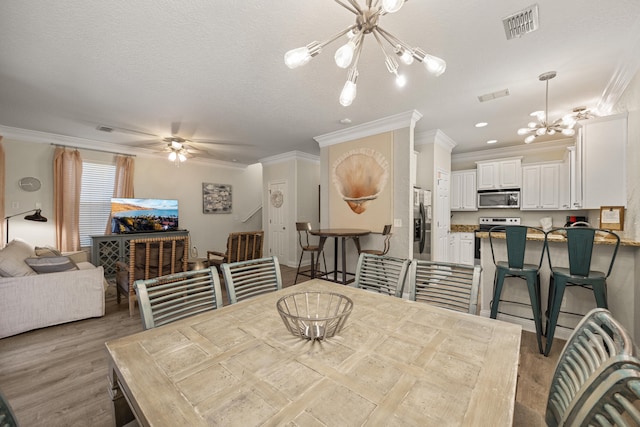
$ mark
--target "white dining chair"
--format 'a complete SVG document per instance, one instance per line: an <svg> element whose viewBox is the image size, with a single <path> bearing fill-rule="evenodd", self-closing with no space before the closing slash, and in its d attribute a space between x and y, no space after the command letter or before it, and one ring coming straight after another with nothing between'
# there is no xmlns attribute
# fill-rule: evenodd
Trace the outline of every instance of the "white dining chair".
<svg viewBox="0 0 640 427"><path fill-rule="evenodd" d="M275 291L282 289L282 281L280 268L277 256L275 256L258 259L231 263L225 263L221 266L230 304L232 304L262 294Z"/></svg>
<svg viewBox="0 0 640 427"><path fill-rule="evenodd" d="M406 276L410 260L374 254L363 253L360 254L357 266L355 280L350 285L357 288L363 289L398 297L402 297Z"/></svg>

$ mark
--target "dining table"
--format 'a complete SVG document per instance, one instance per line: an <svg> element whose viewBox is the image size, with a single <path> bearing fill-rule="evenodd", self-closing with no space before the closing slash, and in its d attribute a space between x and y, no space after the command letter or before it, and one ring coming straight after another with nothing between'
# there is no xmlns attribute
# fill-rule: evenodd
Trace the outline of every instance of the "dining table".
<svg viewBox="0 0 640 427"><path fill-rule="evenodd" d="M347 263L346 240L353 240L355 246L358 254L360 253L360 243L359 238L370 234L371 230L350 228L330 228L326 229L311 230L310 234L315 235L320 237L319 246L323 250L327 238L334 238L334 259L333 270L326 273L325 278L344 285L354 280L356 274L348 272ZM338 267L338 241L340 241L340 252L341 258L340 267ZM342 274L339 279L338 273ZM351 279L346 279L351 275ZM333 280L331 277L333 274Z"/></svg>
<svg viewBox="0 0 640 427"><path fill-rule="evenodd" d="M271 426L275 425L334 426L512 426L518 369L521 326L493 319L449 310L318 279L313 280L128 336L106 342L109 364L110 389L116 425L120 426L134 419L142 426ZM301 338L289 332L276 309L277 300L286 296L303 292L337 293L352 300L353 308L343 328L332 337L319 340Z"/></svg>

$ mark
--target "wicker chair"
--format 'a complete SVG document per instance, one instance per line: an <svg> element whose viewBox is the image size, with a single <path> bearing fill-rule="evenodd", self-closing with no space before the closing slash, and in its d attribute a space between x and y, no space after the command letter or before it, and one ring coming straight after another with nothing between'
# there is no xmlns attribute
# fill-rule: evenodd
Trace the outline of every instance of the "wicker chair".
<svg viewBox="0 0 640 427"><path fill-rule="evenodd" d="M220 273L222 272L220 268L223 263L229 263L257 259L262 257L264 236L264 231L249 231L245 232L234 232L229 234L227 241L227 247L225 252L207 250L207 257L209 264L217 266Z"/></svg>
<svg viewBox="0 0 640 427"><path fill-rule="evenodd" d="M129 263L117 262L116 267L117 301L119 303L121 294L127 295L129 300L129 308L130 316L133 316L136 297L134 286L135 280L145 280L165 275L188 271L188 258L189 236L169 236L165 237L132 239L129 242Z"/></svg>

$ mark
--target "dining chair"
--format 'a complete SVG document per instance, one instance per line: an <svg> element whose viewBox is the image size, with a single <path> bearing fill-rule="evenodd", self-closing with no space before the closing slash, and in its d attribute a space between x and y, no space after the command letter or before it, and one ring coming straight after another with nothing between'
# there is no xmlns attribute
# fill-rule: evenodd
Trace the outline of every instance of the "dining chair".
<svg viewBox="0 0 640 427"><path fill-rule="evenodd" d="M213 266L206 269L183 272L145 280L137 280L134 284L140 307L141 316L144 329L151 329L190 316L222 307L222 295L220 282L217 271Z"/></svg>
<svg viewBox="0 0 640 427"><path fill-rule="evenodd" d="M570 426L584 426L607 427L613 426L622 427L635 427L640 426L640 410L638 404L640 400L640 360L632 356L624 355L617 358L609 363L607 370L600 375L591 379L586 385L585 390L575 411L570 412L565 425Z"/></svg>
<svg viewBox="0 0 640 427"><path fill-rule="evenodd" d="M222 264L222 269L229 300L231 304L262 294L275 291L282 289L282 281L280 268L277 256L273 256L259 259Z"/></svg>
<svg viewBox="0 0 640 427"><path fill-rule="evenodd" d="M542 318L540 292L540 271L547 243L546 234L541 228L517 225L497 226L489 229L489 239L493 262L495 266L494 286L490 317L496 319L506 277L516 277L524 280L527 287L534 321L539 352L543 354L542 339ZM493 241L499 236L506 240L507 256L507 261L497 261ZM546 237L539 249L527 244L527 233L539 233ZM512 300L503 300L503 302L520 305L528 305L521 302ZM526 263L525 258L538 260L536 264ZM525 318L526 317L509 312L509 315Z"/></svg>
<svg viewBox="0 0 640 427"><path fill-rule="evenodd" d="M8 401L2 393L0 393L0 426L5 427L17 427L18 425L16 418L12 409Z"/></svg>
<svg viewBox="0 0 640 427"><path fill-rule="evenodd" d="M410 300L422 302L456 311L477 314L478 294L482 269L480 265L466 265L413 259L411 263L409 272Z"/></svg>
<svg viewBox="0 0 640 427"><path fill-rule="evenodd" d="M548 426L553 427L574 424L566 424L568 415L577 410L579 405L584 404L579 400L586 391L586 387L590 381L599 376L606 376L608 367L620 356L632 356L634 346L629 334L607 309L597 308L590 311L579 323L566 343L558 360L549 391L545 418Z"/></svg>
<svg viewBox="0 0 640 427"><path fill-rule="evenodd" d="M362 253L359 257L356 269L356 274L355 279L350 286L362 289L369 290L397 297L402 297L403 290L409 264L409 260L380 255Z"/></svg>
<svg viewBox="0 0 640 427"><path fill-rule="evenodd" d="M620 237L615 233L608 230L586 227L567 227L554 229L548 232L548 238L559 235L566 244L569 267L554 266L550 254L548 258L551 271L547 312L545 356L549 354L551 348L566 287L577 286L591 290L594 294L597 308L608 308L606 280L611 273L620 243ZM606 272L602 271L592 270L592 258L594 247L594 241L598 235L605 241L611 244L602 246L610 248L608 259L608 264Z"/></svg>
<svg viewBox="0 0 640 427"><path fill-rule="evenodd" d="M360 253L365 253L377 255L386 255L390 248L390 240L392 236L392 224L388 224L383 227L382 236L384 237L383 248L381 249L360 249Z"/></svg>
<svg viewBox="0 0 640 427"><path fill-rule="evenodd" d="M301 252L294 282L296 285L298 276L300 275L312 278L315 278L319 269L320 263L320 255L322 255L324 266L324 275L327 275L326 258L322 246L318 245L311 245L309 239L311 228L312 230L311 223L307 222L296 222L296 228ZM305 253L310 253L311 257L311 266L310 270L301 270L301 264Z"/></svg>

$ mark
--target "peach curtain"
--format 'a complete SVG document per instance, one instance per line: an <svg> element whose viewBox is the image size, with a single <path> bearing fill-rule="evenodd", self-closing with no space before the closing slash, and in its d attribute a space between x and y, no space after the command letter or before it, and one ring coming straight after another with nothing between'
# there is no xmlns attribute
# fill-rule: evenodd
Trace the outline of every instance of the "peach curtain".
<svg viewBox="0 0 640 427"><path fill-rule="evenodd" d="M135 164L133 157L128 156L116 155L116 167L113 197L126 198L130 198L134 197L134 183L133 185L134 169ZM106 227L105 234L111 234L111 217L110 215Z"/></svg>
<svg viewBox="0 0 640 427"><path fill-rule="evenodd" d="M1 142L3 138L0 134L0 217L5 218L5 173L6 169L5 164L5 154L3 146ZM5 225L3 222L0 232L0 246L4 245L5 239L6 239L4 235L5 231Z"/></svg>
<svg viewBox="0 0 640 427"><path fill-rule="evenodd" d="M57 147L54 154L54 205L57 248L62 251L75 251L80 250L79 225L79 215L82 169L82 159L78 150L67 150L62 147Z"/></svg>

